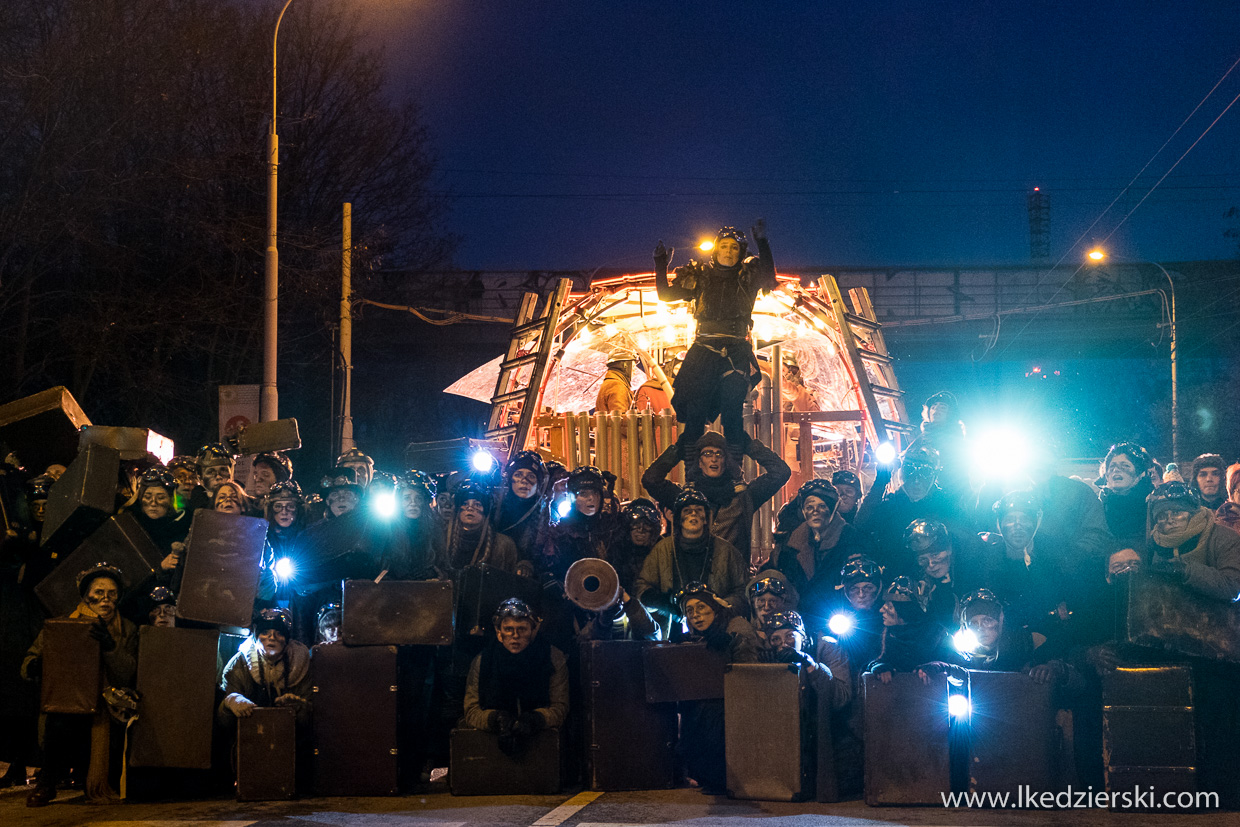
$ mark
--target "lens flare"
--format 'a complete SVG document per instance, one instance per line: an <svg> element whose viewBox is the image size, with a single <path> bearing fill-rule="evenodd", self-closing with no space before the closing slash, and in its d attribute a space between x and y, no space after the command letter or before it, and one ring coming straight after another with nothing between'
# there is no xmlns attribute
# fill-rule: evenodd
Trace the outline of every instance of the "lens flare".
<svg viewBox="0 0 1240 827"><path fill-rule="evenodd" d="M277 579L282 582L286 582L292 579L296 571L296 567L290 558L285 557L277 560L274 566L274 572Z"/></svg>
<svg viewBox="0 0 1240 827"><path fill-rule="evenodd" d="M833 634L839 637L845 636L851 632L854 626L853 618L849 614L840 613L832 616L828 622L828 627Z"/></svg>

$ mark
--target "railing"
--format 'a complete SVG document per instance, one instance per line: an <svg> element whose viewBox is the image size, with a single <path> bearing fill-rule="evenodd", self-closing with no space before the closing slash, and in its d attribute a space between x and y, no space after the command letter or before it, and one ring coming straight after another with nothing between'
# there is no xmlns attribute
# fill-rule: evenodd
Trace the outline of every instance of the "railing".
<svg viewBox="0 0 1240 827"><path fill-rule="evenodd" d="M571 469L591 464L617 477L616 492L621 499L627 500L649 496L640 483L642 473L666 447L674 443L681 431L671 410L660 413L629 411L622 413L576 413L542 414L536 420L538 447L545 459L558 461ZM669 478L683 484L683 470L678 466Z"/></svg>

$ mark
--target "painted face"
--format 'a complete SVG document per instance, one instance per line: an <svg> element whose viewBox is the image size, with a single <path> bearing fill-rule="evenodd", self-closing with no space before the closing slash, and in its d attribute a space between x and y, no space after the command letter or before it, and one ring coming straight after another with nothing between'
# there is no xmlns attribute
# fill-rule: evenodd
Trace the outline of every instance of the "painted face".
<svg viewBox="0 0 1240 827"><path fill-rule="evenodd" d="M801 633L794 629L778 629L768 634L768 641L772 648L776 650L791 649L796 650L800 650L804 643L804 637Z"/></svg>
<svg viewBox="0 0 1240 827"><path fill-rule="evenodd" d="M278 481L275 473L266 462L253 465L251 473L250 489L255 496L265 496L270 490L273 485Z"/></svg>
<svg viewBox="0 0 1240 827"><path fill-rule="evenodd" d="M861 581L848 586L846 590L846 597L852 607L860 611L871 609L877 601L878 595L878 588L875 583L867 581Z"/></svg>
<svg viewBox="0 0 1240 827"><path fill-rule="evenodd" d="M1140 556L1134 549L1126 548L1113 553L1108 559L1107 582L1112 583L1116 577L1133 572L1139 571L1144 567Z"/></svg>
<svg viewBox="0 0 1240 827"><path fill-rule="evenodd" d="M278 528L286 529L292 526L296 520L299 506L296 500L290 499L280 499L272 502L271 507L272 517L275 524Z"/></svg>
<svg viewBox="0 0 1240 827"><path fill-rule="evenodd" d="M1185 510L1176 510L1172 509L1161 512L1157 519L1156 523L1159 530L1165 534L1177 533L1184 531L1187 527L1193 512Z"/></svg>
<svg viewBox="0 0 1240 827"><path fill-rule="evenodd" d="M1211 498L1216 497L1219 493L1222 482L1222 477L1220 469L1215 467L1207 467L1201 469L1196 476L1196 480L1197 486L1203 496L1207 498Z"/></svg>
<svg viewBox="0 0 1240 827"><path fill-rule="evenodd" d="M534 627L528 619L507 617L502 619L497 634L498 639L507 651L513 654L518 654L526 649L534 639Z"/></svg>
<svg viewBox="0 0 1240 827"><path fill-rule="evenodd" d="M641 521L633 525L630 530L630 541L635 547L648 548L652 546L656 540L658 535L655 528L645 521Z"/></svg>
<svg viewBox="0 0 1240 827"><path fill-rule="evenodd" d="M574 506L580 513L588 517L596 514L601 506L602 498L600 492L593 490L584 490L579 492L575 495Z"/></svg>
<svg viewBox="0 0 1240 827"><path fill-rule="evenodd" d="M704 534L706 526L706 508L701 505L694 504L683 507L680 514L680 528L682 536L688 539L698 539Z"/></svg>
<svg viewBox="0 0 1240 827"><path fill-rule="evenodd" d="M406 488L401 490L401 504L404 515L407 519L416 520L429 513L429 506L424 493L420 490Z"/></svg>
<svg viewBox="0 0 1240 827"><path fill-rule="evenodd" d="M277 658L283 653L287 644L287 640L283 634L279 631L274 629L268 629L259 633L258 639L264 655L269 659Z"/></svg>
<svg viewBox="0 0 1240 827"><path fill-rule="evenodd" d="M738 263L740 256L740 245L735 239L729 238L723 238L716 242L714 249L714 257L719 264L724 267L732 267Z"/></svg>
<svg viewBox="0 0 1240 827"><path fill-rule="evenodd" d="M151 611L149 617L153 626L162 627L175 627L176 623L176 610L175 606L167 604L161 604Z"/></svg>
<svg viewBox="0 0 1240 827"><path fill-rule="evenodd" d="M931 465L919 464L906 464L902 466L903 480L902 488L911 501L918 502L929 494L932 489L938 471Z"/></svg>
<svg viewBox="0 0 1240 827"><path fill-rule="evenodd" d="M242 512L241 501L235 486L231 485L222 485L217 490L214 502L214 510L223 513L240 515Z"/></svg>
<svg viewBox="0 0 1240 827"><path fill-rule="evenodd" d="M530 469L520 468L513 471L510 478L510 487L514 495L521 499L528 499L537 495L538 491L538 476Z"/></svg>
<svg viewBox="0 0 1240 827"><path fill-rule="evenodd" d="M1002 516L999 522L1000 531L1007 546L1015 550L1025 550L1033 540L1037 529L1036 515L1032 515L1018 511L1010 511Z"/></svg>
<svg viewBox="0 0 1240 827"><path fill-rule="evenodd" d="M1106 487L1117 494L1124 494L1130 491L1139 481L1143 475L1138 473L1134 464L1128 456L1123 454L1116 454L1108 464L1106 471Z"/></svg>
<svg viewBox="0 0 1240 827"><path fill-rule="evenodd" d="M918 555L917 562L924 576L936 580L941 580L949 575L952 556L951 548L935 552L925 552Z"/></svg>
<svg viewBox="0 0 1240 827"><path fill-rule="evenodd" d="M187 500L192 493L199 480L198 474L189 468L179 467L172 472L176 484L177 490L183 500Z"/></svg>
<svg viewBox="0 0 1240 827"><path fill-rule="evenodd" d="M1003 631L1003 614L1001 610L997 618L986 614L978 613L969 618L966 626L975 633L980 647L986 650L992 650Z"/></svg>
<svg viewBox="0 0 1240 827"><path fill-rule="evenodd" d="M350 468L354 470L356 483L363 488L367 487L371 479L372 467L366 462L354 460L341 463L341 467Z"/></svg>
<svg viewBox="0 0 1240 827"><path fill-rule="evenodd" d="M67 469L66 466L59 464L52 464L46 468L45 473L54 480L59 480Z"/></svg>
<svg viewBox="0 0 1240 827"><path fill-rule="evenodd" d="M837 512L844 514L848 514L856 507L859 497L859 493L856 487L848 484L842 484L835 487L839 495L839 500L837 506Z"/></svg>
<svg viewBox="0 0 1240 827"><path fill-rule="evenodd" d="M204 467L201 472L202 484L208 494L213 495L223 482L231 479L232 473L232 469L228 464L221 463Z"/></svg>
<svg viewBox="0 0 1240 827"><path fill-rule="evenodd" d="M440 517L446 521L450 521L452 519L455 509L454 495L450 492L440 492L435 499L435 504Z"/></svg>
<svg viewBox="0 0 1240 827"><path fill-rule="evenodd" d="M812 495L806 497L802 506L802 513L806 523L813 531L818 532L822 530L830 520L832 515L829 504L823 499Z"/></svg>
<svg viewBox="0 0 1240 827"><path fill-rule="evenodd" d="M756 596L753 601L753 609L760 626L764 625L771 616L785 608L785 602L782 597L769 592L765 592Z"/></svg>
<svg viewBox="0 0 1240 827"><path fill-rule="evenodd" d="M467 529L474 529L480 527L485 518L485 510L482 502L476 499L471 498L462 502L458 510L459 520L462 526Z"/></svg>
<svg viewBox="0 0 1240 827"><path fill-rule="evenodd" d="M329 509L334 517L340 517L356 509L360 501L360 497L355 490L348 488L338 488L329 492L326 501Z"/></svg>
<svg viewBox="0 0 1240 827"><path fill-rule="evenodd" d="M90 584L83 600L90 609L107 624L115 617L120 598L120 590L116 581L109 577L100 576L95 578Z"/></svg>
<svg viewBox="0 0 1240 827"><path fill-rule="evenodd" d="M148 519L157 520L167 515L171 508L171 497L168 491L163 487L149 486L143 492L140 503L141 510Z"/></svg>
<svg viewBox="0 0 1240 827"><path fill-rule="evenodd" d="M35 521L41 523L45 521L46 507L47 499L38 499L30 501L31 518Z"/></svg>
<svg viewBox="0 0 1240 827"><path fill-rule="evenodd" d="M713 624L716 614L713 608L705 602L695 599L691 599L686 602L685 609L685 616L691 628L698 632L703 632Z"/></svg>
<svg viewBox="0 0 1240 827"><path fill-rule="evenodd" d="M883 626L893 626L904 625L905 623L896 610L893 602L889 600L882 604L880 611L883 621Z"/></svg>
<svg viewBox="0 0 1240 827"><path fill-rule="evenodd" d="M318 622L318 637L321 643L336 643L339 639L339 635L340 615L333 613L328 613Z"/></svg>
<svg viewBox="0 0 1240 827"><path fill-rule="evenodd" d="M717 478L722 476L726 467L724 450L713 447L706 447L699 454L699 468L706 477Z"/></svg>

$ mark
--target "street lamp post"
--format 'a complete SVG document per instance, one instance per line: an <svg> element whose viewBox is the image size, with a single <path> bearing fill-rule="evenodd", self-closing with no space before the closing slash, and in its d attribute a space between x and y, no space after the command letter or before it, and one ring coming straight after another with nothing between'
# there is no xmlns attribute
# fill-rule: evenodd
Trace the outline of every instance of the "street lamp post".
<svg viewBox="0 0 1240 827"><path fill-rule="evenodd" d="M292 0L286 0L276 21L273 37L272 58L272 111L267 145L268 179L267 245L265 255L264 308L264 340L263 373L260 403L260 421L278 420L277 364L278 344L277 322L278 316L278 260L277 237L278 154L277 113L277 48L280 23Z"/></svg>
<svg viewBox="0 0 1240 827"><path fill-rule="evenodd" d="M1171 428L1172 462L1178 462L1179 452L1179 424L1177 350L1177 322L1176 299L1174 280L1164 266L1154 261L1142 261L1156 267L1169 282L1169 327L1171 390ZM1104 260L1107 254L1098 248L1088 253L1088 258L1095 263Z"/></svg>

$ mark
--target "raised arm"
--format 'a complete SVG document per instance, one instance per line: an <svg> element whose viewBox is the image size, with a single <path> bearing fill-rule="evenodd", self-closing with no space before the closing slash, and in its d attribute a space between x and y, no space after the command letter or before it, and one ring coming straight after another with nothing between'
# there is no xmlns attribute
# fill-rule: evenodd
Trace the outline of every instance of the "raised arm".
<svg viewBox="0 0 1240 827"><path fill-rule="evenodd" d="M654 270L658 300L666 302L685 301L695 298L692 290L679 285L675 286L668 284L668 267L674 252L674 248L668 250L660 240L654 251Z"/></svg>
<svg viewBox="0 0 1240 827"><path fill-rule="evenodd" d="M781 457L758 440L751 438L745 451L764 472L747 487L755 510L775 495L777 491L785 485L791 477L791 469Z"/></svg>
<svg viewBox="0 0 1240 827"><path fill-rule="evenodd" d="M777 285L776 275L772 252L766 234L765 219L758 218L751 230L758 252L758 258L754 286L760 291L770 291L775 289Z"/></svg>

